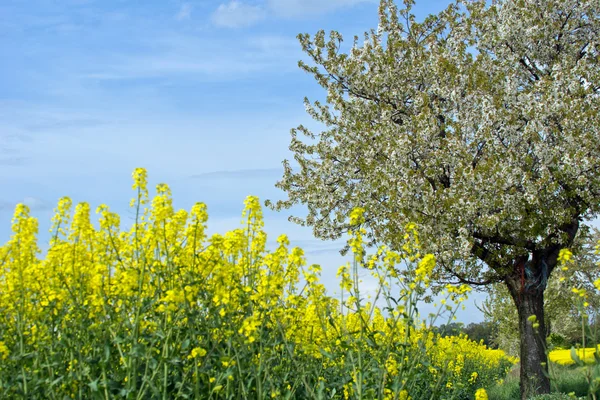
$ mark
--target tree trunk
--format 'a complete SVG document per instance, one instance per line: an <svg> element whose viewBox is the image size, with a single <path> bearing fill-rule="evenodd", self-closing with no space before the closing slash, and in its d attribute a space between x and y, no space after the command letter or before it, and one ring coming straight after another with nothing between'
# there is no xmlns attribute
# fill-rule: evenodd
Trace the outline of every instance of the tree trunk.
<svg viewBox="0 0 600 400"><path fill-rule="evenodd" d="M547 372L546 339L546 331L544 313L544 296L545 284L531 287L524 285L522 280L508 279L506 283L518 310L520 341L520 391L522 400L526 400L534 395L550 393L550 383ZM534 328L534 323L539 325ZM532 321L533 315L536 319Z"/></svg>

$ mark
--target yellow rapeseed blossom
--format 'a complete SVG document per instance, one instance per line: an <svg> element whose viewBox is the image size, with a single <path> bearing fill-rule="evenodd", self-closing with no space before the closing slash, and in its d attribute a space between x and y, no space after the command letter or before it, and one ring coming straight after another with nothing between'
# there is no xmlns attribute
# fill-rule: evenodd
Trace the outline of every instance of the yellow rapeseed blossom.
<svg viewBox="0 0 600 400"><path fill-rule="evenodd" d="M207 353L208 352L204 349L200 347L197 347L193 348L188 357L188 358L192 359L193 358L197 358L205 356Z"/></svg>
<svg viewBox="0 0 600 400"><path fill-rule="evenodd" d="M350 214L350 225L354 226L359 224L364 223L365 220L364 215L365 209L360 207L357 207L352 210Z"/></svg>
<svg viewBox="0 0 600 400"><path fill-rule="evenodd" d="M475 400L488 400L488 396L486 390L483 388L481 388L477 390L475 394Z"/></svg>
<svg viewBox="0 0 600 400"><path fill-rule="evenodd" d="M0 381L7 382L6 376L26 375L28 379L64 377L64 384L54 386L53 397L93 397L89 382L104 381L103 374L142 398L148 385L141 382L161 372L151 385L174 387L185 378L196 393L243 391L254 366L270 376L264 393L279 397L298 389L276 379L278 374L315 373L308 381L321 383L330 396L336 381L337 397L354 398L361 377L354 366L358 355L379 368L386 398L408 400L416 384L411 368L427 365L419 374L446 380L440 386L450 391L470 389L501 379L509 359L503 353L465 339L433 335L419 320L415 308L419 291L428 285L436 261L434 255L421 255L416 224L407 224L400 251L395 252L381 245L372 256L366 257L365 230L356 225L349 242L356 263L344 265L337 271L344 298L329 297L321 280L321 266L307 265L304 250L291 246L287 235L278 236L273 250L268 249L262 211L258 198L251 196L245 200L241 227L222 234L207 235L208 212L205 203L195 203L189 211L175 209L168 184L158 184L153 199L148 196L146 170L139 168L134 171L133 223L122 230L120 217L103 204L97 207L98 224L91 223L89 203L82 202L74 206L68 197L60 199L53 219L52 237L46 256L41 260L36 236L39 225L26 206L17 205L12 222L12 236L0 250ZM360 291L358 274L368 271L388 295L393 285L400 286L400 297L388 312L377 305L381 297L366 298ZM465 286L448 286L442 306L445 311L452 301L462 301L471 288ZM349 215L353 226L364 222L364 209L358 208ZM21 354L33 354L54 367L39 369L34 357L20 358ZM307 372L288 369L298 362L307 362ZM402 264L409 265L405 276L399 271Z"/></svg>
<svg viewBox="0 0 600 400"><path fill-rule="evenodd" d="M572 355L570 349L559 349L550 351L548 357L550 361L556 364L563 365L571 365L575 364L575 360L573 360ZM586 363L594 363L595 361L594 355L597 349L591 348L586 348L584 349L576 349L576 353L578 357Z"/></svg>
<svg viewBox="0 0 600 400"><path fill-rule="evenodd" d="M478 375L477 371L474 371L471 375L471 377L470 377L468 382L471 384L474 384L476 382Z"/></svg>
<svg viewBox="0 0 600 400"><path fill-rule="evenodd" d="M561 264L566 264L570 262L572 258L573 254L572 253L569 249L564 248L559 251L558 262Z"/></svg>
<svg viewBox="0 0 600 400"><path fill-rule="evenodd" d="M426 254L423 258L419 263L417 268L415 272L417 281L423 281L427 286L429 283L429 278L436 264L436 260L434 254Z"/></svg>
<svg viewBox="0 0 600 400"><path fill-rule="evenodd" d="M6 359L10 353L9 349L3 341L0 341L0 359Z"/></svg>

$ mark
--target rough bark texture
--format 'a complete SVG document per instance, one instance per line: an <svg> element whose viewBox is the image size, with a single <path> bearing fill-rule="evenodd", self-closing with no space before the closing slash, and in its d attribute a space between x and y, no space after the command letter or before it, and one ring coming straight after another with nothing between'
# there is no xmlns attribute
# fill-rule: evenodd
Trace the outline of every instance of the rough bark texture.
<svg viewBox="0 0 600 400"><path fill-rule="evenodd" d="M545 286L533 288L523 288L522 281L508 280L506 283L512 296L518 311L520 339L520 384L521 399L526 400L532 396L538 394L550 393L550 382L547 373L547 357L545 351L545 335L546 331L544 313L544 294ZM533 315L538 326L534 329L534 322L528 319Z"/></svg>

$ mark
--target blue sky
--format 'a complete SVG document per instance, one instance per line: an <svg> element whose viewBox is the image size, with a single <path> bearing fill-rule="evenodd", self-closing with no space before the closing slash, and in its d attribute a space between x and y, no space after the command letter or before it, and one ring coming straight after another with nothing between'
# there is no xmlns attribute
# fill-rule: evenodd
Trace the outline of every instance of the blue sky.
<svg viewBox="0 0 600 400"><path fill-rule="evenodd" d="M281 160L289 157L289 130L301 124L318 128L304 111L303 98L320 99L325 95L316 82L296 66L299 59L306 59L295 36L300 33L314 34L319 29L340 31L350 45L352 37L377 26L377 0L242 0L238 1L116 0L1 0L0 5L0 47L3 53L0 65L0 177L3 188L0 199L0 241L9 239L11 217L15 204L25 202L40 221L41 248L46 248L52 210L61 196L69 195L75 202L88 201L93 209L103 202L122 215L125 224L130 223L131 172L138 166L148 169L151 187L160 181L171 185L176 207L189 209L195 201L204 201L209 207L211 233L238 227L244 198L250 194L272 199L285 197L273 184L282 176ZM335 271L348 260L338 254L341 244L314 239L310 230L287 222L288 213L265 212L265 225L272 241L281 233L287 233L294 244L305 248L309 262L323 266L323 280L332 291L336 288ZM446 6L448 0L421 0L414 9L419 19ZM466 323L483 319L471 301L458 318Z"/></svg>

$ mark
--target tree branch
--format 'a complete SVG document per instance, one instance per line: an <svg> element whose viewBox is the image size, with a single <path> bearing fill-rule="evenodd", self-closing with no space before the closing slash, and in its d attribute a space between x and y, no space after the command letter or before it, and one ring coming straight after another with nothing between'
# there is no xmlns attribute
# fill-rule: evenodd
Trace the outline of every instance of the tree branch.
<svg viewBox="0 0 600 400"><path fill-rule="evenodd" d="M536 246L535 242L526 240L518 240L513 238L509 238L498 235L486 235L475 230L472 234L473 237L480 240L485 243L493 243L512 246L519 247L532 251L536 251Z"/></svg>
<svg viewBox="0 0 600 400"><path fill-rule="evenodd" d="M502 282L504 281L504 277L499 275L493 276L482 281L476 281L465 278L463 275L459 274L451 268L442 263L441 264L444 270L454 277L458 279L458 282L449 282L451 281L443 282L439 282L441 283L454 284L452 285L461 284L459 283L477 286L485 286L490 284Z"/></svg>

